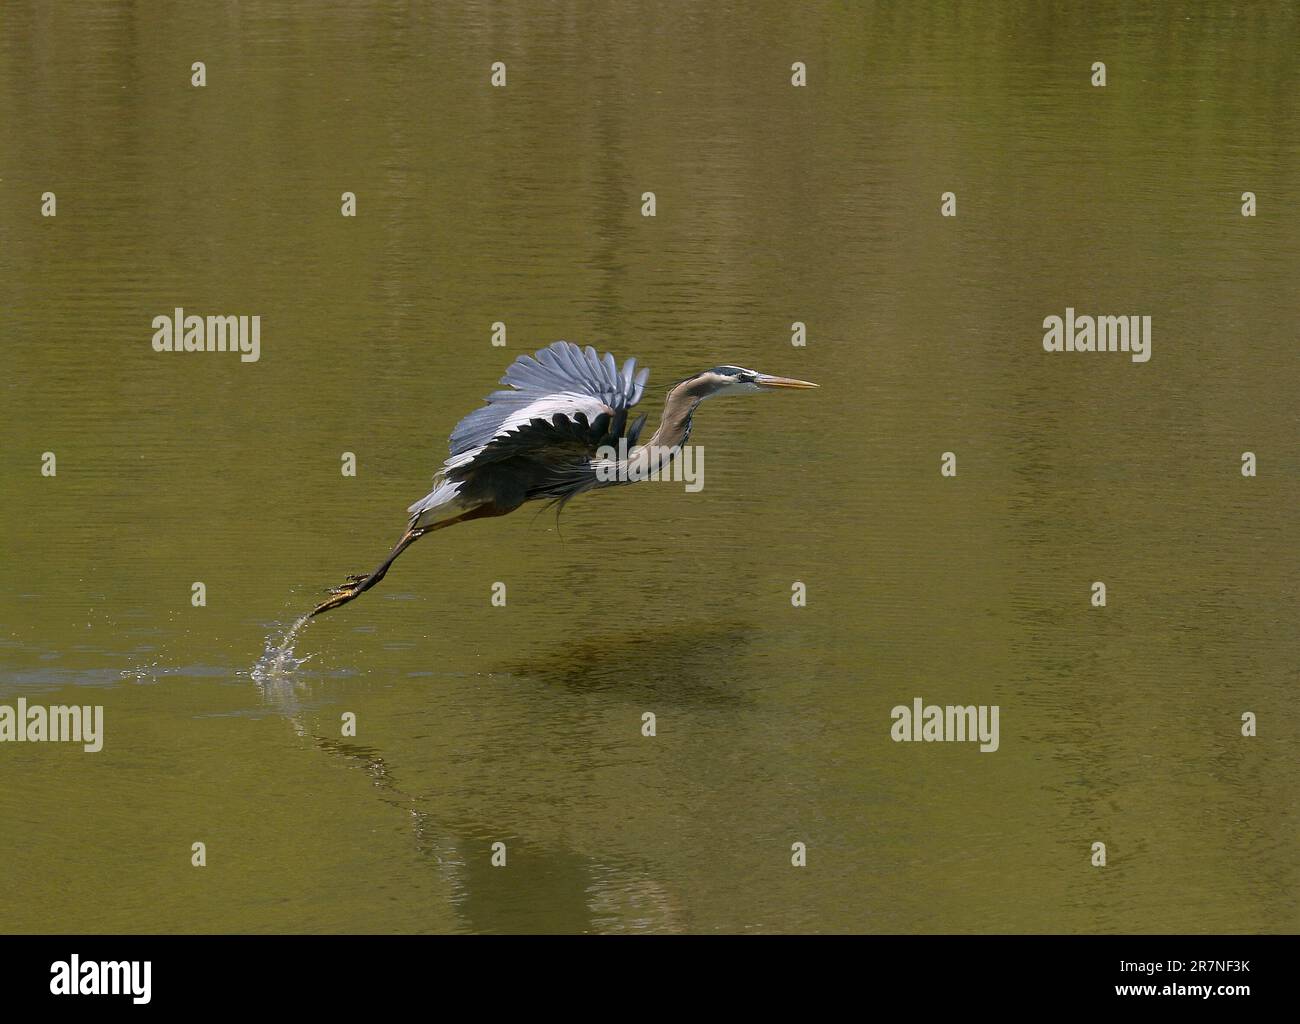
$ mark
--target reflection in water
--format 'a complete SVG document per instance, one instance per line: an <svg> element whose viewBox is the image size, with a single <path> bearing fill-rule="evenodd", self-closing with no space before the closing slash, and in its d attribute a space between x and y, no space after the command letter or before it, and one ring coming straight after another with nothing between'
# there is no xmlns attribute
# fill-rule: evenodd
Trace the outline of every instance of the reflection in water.
<svg viewBox="0 0 1300 1024"><path fill-rule="evenodd" d="M465 929L476 933L666 931L678 927L675 900L663 884L648 876L646 863L594 859L525 835L492 836L455 831L436 820L427 799L403 790L388 763L376 747L314 734L302 701L312 698L311 680L294 672L310 655L298 660L291 652L304 620L300 620L281 637L268 643L268 653L252 674L264 702L288 720L296 734L335 761L364 772L382 801L406 820L418 855L435 871ZM633 688L641 697L666 697L669 678L645 680L645 653L651 637L630 638L619 653L602 652L600 677L589 671L596 663L591 649L539 662L528 672L530 685L570 684L588 689L626 682L635 671L644 681ZM702 684L732 648L746 642L743 631L710 631L660 644L657 664L675 665L676 699L716 701L721 698ZM493 866L489 851L493 843L506 842L508 871ZM689 653L692 671L684 671Z"/></svg>
<svg viewBox="0 0 1300 1024"><path fill-rule="evenodd" d="M316 748L345 765L365 771L382 801L407 819L416 852L438 875L465 930L477 933L516 933L667 930L674 926L673 902L663 886L644 876L646 867L602 862L520 836L479 837L455 834L436 821L419 798L403 791L386 761L375 748L318 736L312 739ZM506 868L494 867L488 853L492 843L506 842Z"/></svg>

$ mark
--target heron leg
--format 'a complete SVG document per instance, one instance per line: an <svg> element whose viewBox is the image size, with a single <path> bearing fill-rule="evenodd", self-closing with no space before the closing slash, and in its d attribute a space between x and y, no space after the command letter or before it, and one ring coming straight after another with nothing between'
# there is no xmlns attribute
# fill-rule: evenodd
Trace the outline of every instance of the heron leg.
<svg viewBox="0 0 1300 1024"><path fill-rule="evenodd" d="M330 598L321 604L309 614L312 617L347 603L353 600L382 580L393 563L405 549L426 533L430 529L412 527L407 530L381 565L368 575L348 575L346 584L332 589Z"/></svg>
<svg viewBox="0 0 1300 1024"><path fill-rule="evenodd" d="M344 585L332 589L330 597L311 612L310 618L350 602L381 581L393 563L404 550L425 534L462 522L474 519L505 514L510 509L503 509L490 503L476 507L456 517L423 527L410 526L402 536L384 561L373 572L364 576L350 575Z"/></svg>

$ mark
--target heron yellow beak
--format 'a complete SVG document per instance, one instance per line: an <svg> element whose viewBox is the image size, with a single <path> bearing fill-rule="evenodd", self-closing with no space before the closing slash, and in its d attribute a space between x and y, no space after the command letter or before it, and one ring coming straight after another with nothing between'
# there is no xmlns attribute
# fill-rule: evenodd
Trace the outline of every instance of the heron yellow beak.
<svg viewBox="0 0 1300 1024"><path fill-rule="evenodd" d="M754 382L762 387L806 389L820 387L817 384L803 380L763 374L757 374Z"/></svg>

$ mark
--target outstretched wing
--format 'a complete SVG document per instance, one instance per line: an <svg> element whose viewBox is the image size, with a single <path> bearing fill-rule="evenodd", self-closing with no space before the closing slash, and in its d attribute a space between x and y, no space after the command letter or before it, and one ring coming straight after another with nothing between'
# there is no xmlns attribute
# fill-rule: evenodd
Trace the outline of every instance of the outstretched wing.
<svg viewBox="0 0 1300 1024"><path fill-rule="evenodd" d="M453 471L473 463L527 453L544 457L548 450L556 455L594 449L621 435L630 409L640 400L649 370L636 371L636 359L629 358L618 371L612 353L599 356L591 346L584 348L559 340L533 355L519 356L500 380L512 389L493 392L487 399L487 404L466 416L451 433L445 471Z"/></svg>

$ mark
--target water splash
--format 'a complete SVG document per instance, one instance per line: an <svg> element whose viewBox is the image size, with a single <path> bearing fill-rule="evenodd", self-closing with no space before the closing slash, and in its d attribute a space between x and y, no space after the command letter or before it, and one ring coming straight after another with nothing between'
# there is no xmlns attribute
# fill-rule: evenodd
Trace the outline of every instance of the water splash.
<svg viewBox="0 0 1300 1024"><path fill-rule="evenodd" d="M259 691L264 702L286 717L299 737L306 738L307 731L297 690L305 685L297 670L310 659L310 655L300 658L295 655L294 647L300 633L309 620L309 615L296 620L278 639L274 630L267 638L265 651L250 674Z"/></svg>
<svg viewBox="0 0 1300 1024"><path fill-rule="evenodd" d="M309 660L311 656L299 658L294 654L294 646L301 631L310 620L310 616L302 616L292 624L286 632L278 638L274 631L267 638L265 651L251 672L251 677L260 687L274 689L293 682L299 667Z"/></svg>

